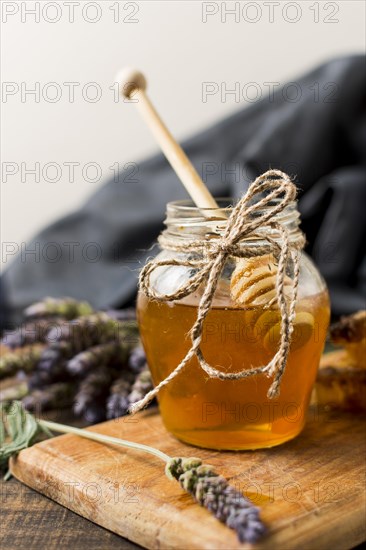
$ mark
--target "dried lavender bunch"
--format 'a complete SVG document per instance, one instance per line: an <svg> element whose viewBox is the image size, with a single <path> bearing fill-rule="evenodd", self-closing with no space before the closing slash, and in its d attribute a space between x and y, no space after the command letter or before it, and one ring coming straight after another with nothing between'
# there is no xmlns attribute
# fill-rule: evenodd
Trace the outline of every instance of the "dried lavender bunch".
<svg viewBox="0 0 366 550"><path fill-rule="evenodd" d="M145 363L145 369L140 372L137 376L131 388L131 391L129 395L129 405L131 405L142 399L149 391L153 389L153 382L151 376L150 370L148 368Z"/></svg>
<svg viewBox="0 0 366 550"><path fill-rule="evenodd" d="M130 394L133 381L133 373L125 372L123 377L116 379L113 383L110 390L110 395L108 398L106 406L107 416L108 419L117 418L121 416L126 415L128 411L130 403Z"/></svg>
<svg viewBox="0 0 366 550"><path fill-rule="evenodd" d="M34 390L33 392L23 398L22 401L24 408L30 411L35 411L39 412L55 408L64 408L69 407L72 403L75 390L74 386L69 383L64 383L60 382L47 386L47 388Z"/></svg>
<svg viewBox="0 0 366 550"><path fill-rule="evenodd" d="M259 509L233 487L229 485L226 479L215 472L211 466L204 465L200 459L194 458L171 458L166 465L166 475L177 480L185 491L189 492L198 503L210 511L217 519L228 527L236 531L240 542L256 543L265 533L266 529L259 516Z"/></svg>
<svg viewBox="0 0 366 550"><path fill-rule="evenodd" d="M21 350L20 352L3 354L0 358L0 379L15 375L17 372L22 371L29 373L35 369L42 353L42 346L31 346Z"/></svg>
<svg viewBox="0 0 366 550"><path fill-rule="evenodd" d="M80 316L89 315L94 311L90 304L84 301L78 301L72 298L61 298L59 299L48 297L43 300L32 305L25 309L24 313L26 318L36 318L50 316L59 316L69 320L74 319Z"/></svg>
<svg viewBox="0 0 366 550"><path fill-rule="evenodd" d="M53 326L57 325L62 321L60 317L40 317L42 318L27 321L15 330L11 331L5 331L3 338L1 339L1 343L12 349L25 346L26 345L31 345L35 343L47 342L47 336L50 330Z"/></svg>
<svg viewBox="0 0 366 550"><path fill-rule="evenodd" d="M82 381L75 396L73 410L76 416L81 416L87 421L91 423L102 422L106 417L106 403L111 384L118 374L113 369L105 367L100 367L99 369L92 372Z"/></svg>
<svg viewBox="0 0 366 550"><path fill-rule="evenodd" d="M112 341L92 347L76 355L70 360L68 361L66 366L69 373L73 375L84 376L92 370L99 366L103 365L106 366L112 362L117 364L124 365L127 361L129 349L123 342L118 342Z"/></svg>
<svg viewBox="0 0 366 550"><path fill-rule="evenodd" d="M144 395L144 387L150 387L145 375L136 380L137 384L133 386L136 376L146 365L145 353L140 346L135 313L132 309L119 311L115 310L89 313L91 309L89 305L70 299L47 299L28 308L27 313L28 319L20 330L8 335L11 345L18 347L26 342L45 341L45 347L34 344L27 349L22 347L22 355L6 354L0 362L0 378L16 374L20 370L28 374L27 387L31 393L25 401L26 406L30 408L37 406L45 408L69 403L67 397L55 392L60 388L73 387L73 392L77 395L74 410L77 414L82 414L88 422L98 422L107 416L114 417L126 414L130 403L130 395ZM112 387L113 381L120 377L120 384ZM74 319L70 318L81 313L88 313ZM24 393L15 396L21 399ZM105 373L101 377L102 367ZM106 369L110 371L107 376Z"/></svg>

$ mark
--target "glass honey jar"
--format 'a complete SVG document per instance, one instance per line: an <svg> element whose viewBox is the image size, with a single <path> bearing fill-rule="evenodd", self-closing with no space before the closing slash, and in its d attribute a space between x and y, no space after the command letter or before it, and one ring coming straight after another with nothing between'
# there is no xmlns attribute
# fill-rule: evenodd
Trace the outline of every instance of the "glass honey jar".
<svg viewBox="0 0 366 550"><path fill-rule="evenodd" d="M291 344L278 397L270 399L267 395L272 381L265 373L238 380L224 380L208 377L194 357L178 375L159 391L158 399L161 416L168 431L182 441L201 447L222 450L240 450L270 447L286 442L299 434L304 426L311 392L323 348L330 315L329 298L325 283L312 261L305 253L301 251L298 291ZM243 260L238 274L238 258L228 257L220 276L211 307L204 322L201 347L207 363L225 373L252 369L268 363L276 353L279 344L281 316L277 302L273 300L277 259L275 253ZM158 384L172 372L186 354L191 345L189 334L197 316L197 307L204 288L199 287L195 292L179 300L160 301L149 298L140 290L138 297L137 312L141 336L154 384ZM206 241L220 239L225 229L226 221L232 210L230 199L218 199L218 209L198 209L189 200L168 203L165 236L180 245L193 239ZM151 275L150 283L159 294L173 294L196 274L195 267L183 264L184 260L197 259L197 252L165 250L163 247L156 260L180 260L172 265L158 266ZM303 237L299 227L300 217L295 201L276 214L275 222L288 230L290 244L294 244ZM260 228L244 242L246 247L256 247L266 240ZM290 259L286 266L285 295L290 294L294 268ZM273 226L270 238L280 243L281 233ZM240 285L240 301L233 297L233 285Z"/></svg>

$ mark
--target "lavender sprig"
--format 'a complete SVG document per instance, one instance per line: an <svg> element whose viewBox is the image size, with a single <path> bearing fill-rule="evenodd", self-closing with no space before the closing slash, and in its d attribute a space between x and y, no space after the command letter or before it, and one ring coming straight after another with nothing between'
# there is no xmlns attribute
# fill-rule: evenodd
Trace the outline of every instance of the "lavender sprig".
<svg viewBox="0 0 366 550"><path fill-rule="evenodd" d="M265 534L266 529L259 516L259 509L233 487L229 485L226 479L215 472L211 466L202 464L202 460L195 458L171 458L166 466L166 475L177 480L185 491L189 492L198 503L210 511L217 519L228 527L236 531L240 542L247 542L254 543Z"/></svg>

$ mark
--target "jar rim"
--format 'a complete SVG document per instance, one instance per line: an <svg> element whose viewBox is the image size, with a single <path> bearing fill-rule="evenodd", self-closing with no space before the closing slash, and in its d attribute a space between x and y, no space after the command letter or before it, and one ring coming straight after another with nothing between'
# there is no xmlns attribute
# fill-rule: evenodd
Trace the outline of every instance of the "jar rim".
<svg viewBox="0 0 366 550"><path fill-rule="evenodd" d="M194 204L193 199L182 199L171 201L167 203L167 207L176 207L182 209L197 211L206 210L215 210L225 208L232 208L238 200L231 197L214 197L215 201L218 203L218 207L200 207ZM268 203L270 205L277 204L282 200L279 198L275 198ZM289 203L286 208L297 205L297 201L295 200ZM226 202L227 206L224 206Z"/></svg>
<svg viewBox="0 0 366 550"><path fill-rule="evenodd" d="M218 208L214 207L199 207L195 205L192 199L183 199L167 202L167 208L172 207L183 210L186 210L195 212L205 210L205 211L210 210L214 210L226 208L233 208L235 200L230 197L215 197L215 201L218 203Z"/></svg>
<svg viewBox="0 0 366 550"><path fill-rule="evenodd" d="M166 227L165 233L172 238L203 238L220 236L225 229L227 221L237 200L229 197L220 197L215 199L218 204L218 208L200 208L195 205L191 199L187 199L172 201L167 204L167 215L164 223ZM281 211L276 214L274 218L280 224L286 226L290 233L290 238L296 240L301 234L299 230L300 218L300 214L297 207L297 201L292 201ZM281 199L274 199L263 208L252 213L253 217L260 216L266 211L268 207L273 206L279 203ZM271 230L273 239L280 235L276 229ZM263 229L259 228L257 234L261 233Z"/></svg>

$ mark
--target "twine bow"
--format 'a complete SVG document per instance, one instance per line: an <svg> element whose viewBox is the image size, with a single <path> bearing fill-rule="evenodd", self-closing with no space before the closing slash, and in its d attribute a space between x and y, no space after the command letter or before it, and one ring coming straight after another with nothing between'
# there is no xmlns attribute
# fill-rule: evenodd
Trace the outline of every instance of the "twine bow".
<svg viewBox="0 0 366 550"><path fill-rule="evenodd" d="M223 380L237 380L261 374L274 378L267 395L271 399L279 395L281 379L285 371L293 330L299 275L300 252L306 242L303 236L297 243L290 243L288 230L275 220L275 216L284 210L296 197L296 188L289 176L278 170L270 170L257 178L250 186L247 192L233 209L221 238L213 240L194 240L178 244L163 234L158 240L164 248L178 252L191 252L200 254L202 259L192 260L174 258L163 260L152 260L142 269L139 279L139 288L151 299L162 301L180 300L205 284L203 293L199 302L196 320L190 331L192 344L186 355L174 370L141 400L131 406L130 412L135 413L143 408L182 371L195 355L201 368L212 378ZM225 373L207 364L201 349L201 344L204 321L210 309L221 274L228 257L245 258L260 256L270 252L275 253L279 256L276 280L276 296L266 307L277 301L281 316L280 341L278 351L267 365L232 373ZM173 294L158 294L150 282L150 276L157 268L164 266L186 266L195 269L195 274ZM292 294L288 307L284 290L287 263L290 255L293 262ZM265 244L248 246L245 242L248 237L261 239ZM279 243L270 237L275 229L280 233ZM260 198L265 191L265 196Z"/></svg>

